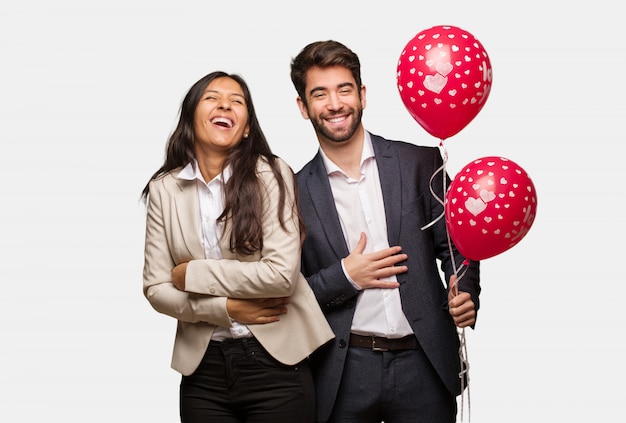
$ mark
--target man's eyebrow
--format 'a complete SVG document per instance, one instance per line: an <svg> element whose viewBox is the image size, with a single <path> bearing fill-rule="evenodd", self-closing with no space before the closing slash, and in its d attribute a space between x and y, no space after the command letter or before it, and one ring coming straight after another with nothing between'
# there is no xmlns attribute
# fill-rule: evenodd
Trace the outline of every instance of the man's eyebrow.
<svg viewBox="0 0 626 423"><path fill-rule="evenodd" d="M320 86L318 87L312 88L309 93L310 96L316 92L323 91L327 91L327 87ZM351 82L344 82L336 86L339 89L346 87L355 87L355 84Z"/></svg>
<svg viewBox="0 0 626 423"><path fill-rule="evenodd" d="M326 91L326 88L321 86L317 87L315 87L311 89L309 93L310 95L316 93L314 92Z"/></svg>

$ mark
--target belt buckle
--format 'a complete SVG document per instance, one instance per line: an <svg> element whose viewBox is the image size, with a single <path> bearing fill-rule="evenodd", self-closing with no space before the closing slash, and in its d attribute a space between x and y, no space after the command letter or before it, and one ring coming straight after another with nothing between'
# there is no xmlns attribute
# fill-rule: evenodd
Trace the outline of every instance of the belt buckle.
<svg viewBox="0 0 626 423"><path fill-rule="evenodd" d="M390 351L386 348L384 348L378 347L376 345L376 341L374 336L372 336L372 351L376 351L381 352Z"/></svg>

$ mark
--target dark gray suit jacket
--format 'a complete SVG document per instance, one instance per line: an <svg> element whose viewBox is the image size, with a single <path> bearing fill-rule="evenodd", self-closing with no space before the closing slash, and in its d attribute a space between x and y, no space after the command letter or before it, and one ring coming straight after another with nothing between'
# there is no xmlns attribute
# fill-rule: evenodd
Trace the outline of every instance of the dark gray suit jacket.
<svg viewBox="0 0 626 423"><path fill-rule="evenodd" d="M388 231L389 246L399 245L408 256L408 272L397 275L403 310L421 346L444 383L453 394L459 395L461 391L459 348L459 337L447 308L447 289L440 277L438 263L444 272L446 282L454 272L449 250L444 217L425 230L420 229L438 218L443 213L443 207L430 192L430 178L444 164L438 147L418 146L404 142L390 141L372 134L372 142L381 181ZM300 203L307 233L302 252L302 269L337 337L313 355L318 405L318 419L323 422L329 417L339 388L358 291L349 282L342 271L340 260L349 254L335 206L326 169L319 153L297 173ZM480 287L478 262L471 262L459 283L459 290L469 292L478 310ZM431 185L439 198L443 199L443 177L440 169ZM454 248L457 267L465 260Z"/></svg>

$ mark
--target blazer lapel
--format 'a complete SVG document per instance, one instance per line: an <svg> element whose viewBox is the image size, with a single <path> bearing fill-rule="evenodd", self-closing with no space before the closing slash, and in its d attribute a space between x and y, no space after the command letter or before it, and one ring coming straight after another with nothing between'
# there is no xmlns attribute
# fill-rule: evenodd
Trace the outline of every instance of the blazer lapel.
<svg viewBox="0 0 626 423"><path fill-rule="evenodd" d="M343 233L335 205L333 199L332 192L328 178L327 172L320 154L318 153L313 160L309 175L305 181L306 189L311 197L313 207L323 229L329 245L338 258L347 256L349 252Z"/></svg>
<svg viewBox="0 0 626 423"><path fill-rule="evenodd" d="M199 206L196 185L196 181L177 180L177 185L180 191L174 199L177 217L184 243L192 257L197 258L204 258L205 254L200 237L199 230Z"/></svg>
<svg viewBox="0 0 626 423"><path fill-rule="evenodd" d="M399 235L402 205L401 200L402 179L401 172L395 149L391 148L392 144L378 136L371 134L371 138L374 151L380 179L385 211L387 227L388 239L390 245L396 245L399 241Z"/></svg>

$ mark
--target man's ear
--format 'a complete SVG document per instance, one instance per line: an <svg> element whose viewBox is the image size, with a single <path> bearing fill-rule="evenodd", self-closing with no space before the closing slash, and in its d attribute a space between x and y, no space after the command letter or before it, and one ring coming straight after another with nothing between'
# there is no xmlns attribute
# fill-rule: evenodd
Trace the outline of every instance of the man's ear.
<svg viewBox="0 0 626 423"><path fill-rule="evenodd" d="M309 116L308 111L306 105L302 100L301 97L298 96L296 100L297 102L298 107L303 118L307 120L309 119Z"/></svg>
<svg viewBox="0 0 626 423"><path fill-rule="evenodd" d="M361 85L360 96L362 110L366 108L366 87L365 85Z"/></svg>

